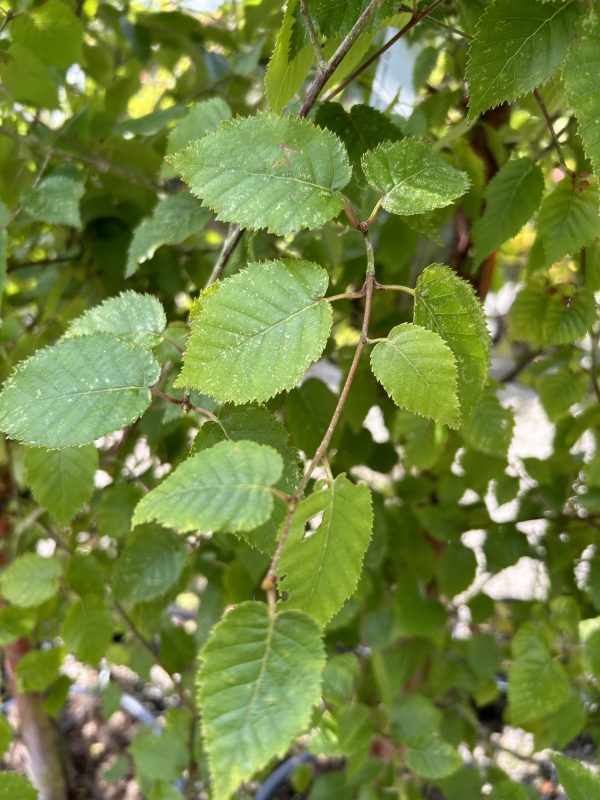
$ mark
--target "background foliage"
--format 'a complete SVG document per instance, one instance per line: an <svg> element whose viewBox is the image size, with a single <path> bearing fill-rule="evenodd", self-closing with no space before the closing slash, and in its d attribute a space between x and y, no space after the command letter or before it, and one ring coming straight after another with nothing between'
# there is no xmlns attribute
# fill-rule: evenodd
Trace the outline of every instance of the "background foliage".
<svg viewBox="0 0 600 800"><path fill-rule="evenodd" d="M193 5L16 0L0 22L0 273L2 370L0 468L0 639L5 659L0 796L7 798L142 797L152 800L277 796L270 774L284 760L287 797L528 800L564 791L573 800L600 798L600 781L580 760L597 761L600 666L600 493L598 348L600 108L597 89L600 12L594 0L438 0L405 4L388 0L239 0L208 13ZM400 38L412 67L411 83L382 100L383 60ZM81 692L90 694L99 731L120 716L131 721L112 741L88 734L76 702ZM522 770L507 760L507 730L529 743Z"/></svg>

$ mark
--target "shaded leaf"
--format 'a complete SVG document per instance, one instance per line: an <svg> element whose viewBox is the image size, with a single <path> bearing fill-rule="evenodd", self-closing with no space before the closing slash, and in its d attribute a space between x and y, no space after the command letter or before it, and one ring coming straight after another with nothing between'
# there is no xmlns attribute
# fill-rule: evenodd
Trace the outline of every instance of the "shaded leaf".
<svg viewBox="0 0 600 800"><path fill-rule="evenodd" d="M231 110L227 103L220 97L214 97L198 102L189 108L186 116L171 129L167 140L166 155L171 155L183 149L194 140L201 138L209 132L216 129L225 120L231 118Z"/></svg>
<svg viewBox="0 0 600 800"><path fill-rule="evenodd" d="M569 800L596 800L600 795L600 778L580 762L568 758L563 755L556 753L550 756L556 767L559 779L565 790L568 794Z"/></svg>
<svg viewBox="0 0 600 800"><path fill-rule="evenodd" d="M133 538L126 546L120 555L113 569L112 582L114 595L117 600L133 602L147 601L165 594L178 579L187 561L187 549L181 539L169 531L153 526L144 526L135 532Z"/></svg>
<svg viewBox="0 0 600 800"><path fill-rule="evenodd" d="M420 776L430 779L439 779L451 774L456 771L462 766L463 762L456 749L447 742L436 736L421 736L408 739L406 747L405 758L407 766Z"/></svg>
<svg viewBox="0 0 600 800"><path fill-rule="evenodd" d="M75 62L82 61L83 25L69 5L59 0L48 0L27 12L16 15L11 24L11 34L14 41L31 49L48 65L56 67L68 67Z"/></svg>
<svg viewBox="0 0 600 800"><path fill-rule="evenodd" d="M90 335L96 333L110 333L134 344L146 347L152 347L158 344L166 325L166 317L163 307L156 297L131 291L125 291L116 296L89 310L72 322L64 337Z"/></svg>
<svg viewBox="0 0 600 800"><path fill-rule="evenodd" d="M45 178L37 185L27 190L24 194L22 200L22 207L32 219L41 221L51 224L72 226L77 228L81 227L81 218L79 208L79 203L85 192L85 187L83 181L62 175L52 175Z"/></svg>
<svg viewBox="0 0 600 800"><path fill-rule="evenodd" d="M543 249L546 265L551 265L565 256L577 254L579 250L600 235L599 199L597 185L581 179L573 180L569 177L564 177L542 203L538 218L538 233Z"/></svg>
<svg viewBox="0 0 600 800"><path fill-rule="evenodd" d="M309 71L314 59L314 52L309 42L295 51L291 46L294 23L294 14L298 6L298 0L288 0L285 9L283 22L276 39L274 49L268 64L265 76L265 92L271 110L276 113L281 113L289 100L293 97L300 88Z"/></svg>
<svg viewBox="0 0 600 800"><path fill-rule="evenodd" d="M107 649L112 641L114 629L112 614L101 604L101 600L91 598L81 601L77 601L71 604L67 613L62 630L62 636L65 647L79 659L93 666L97 665L106 654Z"/></svg>
<svg viewBox="0 0 600 800"><path fill-rule="evenodd" d="M600 101L596 87L600 66L600 27L597 23L594 28L585 32L576 45L570 49L563 72L570 106L573 108L578 124L578 128L586 153L592 164L596 177L600 179L600 132L598 124L600 116Z"/></svg>
<svg viewBox="0 0 600 800"><path fill-rule="evenodd" d="M33 553L27 553L16 558L2 574L0 581L0 585L3 597L15 605L23 608L36 607L55 595L58 591L60 578L62 574L62 567L59 561L54 558L45 558Z"/></svg>

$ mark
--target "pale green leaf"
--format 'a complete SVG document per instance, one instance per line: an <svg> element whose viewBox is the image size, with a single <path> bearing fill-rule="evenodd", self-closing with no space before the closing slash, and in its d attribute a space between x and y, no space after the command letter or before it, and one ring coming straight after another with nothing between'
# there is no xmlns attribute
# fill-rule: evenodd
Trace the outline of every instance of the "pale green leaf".
<svg viewBox="0 0 600 800"><path fill-rule="evenodd" d="M426 268L419 278L415 290L414 323L433 331L441 336L455 356L458 372L458 398L463 415L467 417L479 400L488 376L490 337L487 329L484 311L471 285L459 277L454 270L439 263Z"/></svg>
<svg viewBox="0 0 600 800"><path fill-rule="evenodd" d="M62 574L62 566L56 558L45 558L33 553L27 553L16 558L2 574L0 581L2 596L16 606L27 608L38 606L56 594L59 588L59 581Z"/></svg>
<svg viewBox="0 0 600 800"><path fill-rule="evenodd" d="M276 113L281 113L287 103L296 93L300 88L309 71L314 59L314 52L311 45L307 44L296 52L292 52L291 46L292 31L294 23L294 14L298 5L298 0L288 0L285 11L282 26L277 35L274 49L268 64L265 76L265 90L270 109Z"/></svg>
<svg viewBox="0 0 600 800"><path fill-rule="evenodd" d="M113 637L114 625L111 613L102 603L100 599L91 598L71 603L62 628L62 637L66 648L77 658L95 667L105 655Z"/></svg>
<svg viewBox="0 0 600 800"><path fill-rule="evenodd" d="M15 773L0 772L0 800L39 800L39 795L37 791L26 779Z"/></svg>
<svg viewBox="0 0 600 800"><path fill-rule="evenodd" d="M140 727L137 731L128 749L134 761L137 774L150 781L162 780L175 781L180 777L188 764L189 756L185 738L168 730L157 731L146 727Z"/></svg>
<svg viewBox="0 0 600 800"><path fill-rule="evenodd" d="M0 609L0 647L3 647L31 633L36 623L35 613L31 612L25 612L21 607L13 606L6 606Z"/></svg>
<svg viewBox="0 0 600 800"><path fill-rule="evenodd" d="M133 602L148 601L165 594L179 578L187 560L187 549L181 539L171 532L154 526L144 526L136 531L132 539L120 555L114 567L112 578L113 593L117 600Z"/></svg>
<svg viewBox="0 0 600 800"><path fill-rule="evenodd" d="M399 142L385 142L363 156L362 161L363 170L371 186L376 190L382 193L381 204L384 209L400 215L414 215L447 206L467 191L470 183L466 173L453 168L437 155L427 143L414 139L406 138Z"/></svg>
<svg viewBox="0 0 600 800"><path fill-rule="evenodd" d="M284 390L289 390L301 379L309 365L318 359L324 348L331 328L332 314L330 304L323 299L328 283L327 273L318 265L305 261L274 261L248 265L247 269L226 280L202 301L200 312L194 319L182 371L175 385L193 387L220 400L242 403L254 400L263 401Z"/></svg>
<svg viewBox="0 0 600 800"><path fill-rule="evenodd" d="M436 708L430 699L418 693L409 693L396 697L390 709L391 729L395 738L402 742L415 737L433 736L438 731L442 716L440 710Z"/></svg>
<svg viewBox="0 0 600 800"><path fill-rule="evenodd" d="M16 670L17 687L20 692L43 692L55 681L58 676L59 669L65 657L65 651L61 648L54 647L44 650L32 649L25 653L17 665Z"/></svg>
<svg viewBox="0 0 600 800"><path fill-rule="evenodd" d="M212 530L233 531L252 530L267 520L273 511L273 495L270 488L279 480L283 467L282 457L273 448L247 441L236 442L224 441L186 460L156 488L142 498L134 513L134 525L153 520L182 532L194 530L206 532Z"/></svg>
<svg viewBox="0 0 600 800"><path fill-rule="evenodd" d="M4 715L0 715L0 757L4 756L13 740L15 735L15 732L10 724ZM1 774L0 779L1 781Z"/></svg>
<svg viewBox="0 0 600 800"><path fill-rule="evenodd" d="M563 178L553 191L542 202L538 218L538 232L543 248L546 265L550 265L567 255L576 255L582 247L589 244L600 235L599 195L596 184L583 179L573 180L568 176Z"/></svg>
<svg viewBox="0 0 600 800"><path fill-rule="evenodd" d="M339 139L330 131L322 130L308 120L290 116L278 117L268 114L260 114L251 117L239 118L223 123L219 129L192 143L182 152L172 157L171 162L195 195L202 198L204 204L217 212L217 219L233 222L250 229L267 228L270 232L284 236L303 228L316 228L336 216L343 208L344 200L340 191L350 180L351 170L345 150Z"/></svg>
<svg viewBox="0 0 600 800"><path fill-rule="evenodd" d="M550 756L556 767L560 782L568 796L569 800L597 800L600 796L600 778L580 762L568 758L561 754L556 753Z"/></svg>
<svg viewBox="0 0 600 800"><path fill-rule="evenodd" d="M72 226L77 228L81 227L81 218L79 208L79 203L85 192L85 185L82 181L63 175L52 175L43 179L38 185L27 190L23 195L22 204L23 210L33 219L51 224Z"/></svg>
<svg viewBox="0 0 600 800"><path fill-rule="evenodd" d="M455 359L451 351L441 337L432 331L409 323L404 323L393 328L386 339L376 344L371 354L371 363L374 374L397 405L401 408L456 428L460 423L460 411L457 395L458 373Z"/></svg>
<svg viewBox="0 0 600 800"><path fill-rule="evenodd" d="M11 34L14 41L31 49L47 64L54 67L68 67L75 62L82 61L83 25L70 6L61 0L49 0L27 12L16 15L11 24Z"/></svg>
<svg viewBox="0 0 600 800"><path fill-rule="evenodd" d="M515 421L513 411L501 405L494 387L489 387L485 391L473 411L469 419L465 421L462 431L465 443L474 449L492 456L502 457L506 456L512 440Z"/></svg>
<svg viewBox="0 0 600 800"><path fill-rule="evenodd" d="M545 374L540 380L538 386L539 399L546 413L551 421L555 421L568 411L575 404L580 402L587 392L589 384L589 376L583 372L575 374L563 369Z"/></svg>
<svg viewBox="0 0 600 800"><path fill-rule="evenodd" d="M545 341L549 344L569 344L577 341L586 335L593 325L596 319L596 305L594 296L591 292L581 291L576 291L572 296L564 296L559 292L552 293L548 298L544 319L543 332Z"/></svg>
<svg viewBox="0 0 600 800"><path fill-rule="evenodd" d="M139 264L151 259L158 248L164 245L176 245L202 230L210 218L210 212L202 207L198 200L186 192L180 192L160 200L155 207L151 216L143 220L135 230L129 249L125 277L130 277L137 271Z"/></svg>
<svg viewBox="0 0 600 800"><path fill-rule="evenodd" d="M3 60L0 64L0 78L4 87L14 101L33 105L41 108L54 109L59 106L58 91L58 86L50 70L31 49L16 43L10 47L7 53L3 55Z"/></svg>
<svg viewBox="0 0 600 800"><path fill-rule="evenodd" d="M470 41L466 76L469 87L470 115L476 115L505 101L512 101L532 91L537 87L546 83L561 66L575 33L576 6L572 1L544 3L532 2L525 4L519 0L497 0L487 5L476 26L475 37Z"/></svg>
<svg viewBox="0 0 600 800"><path fill-rule="evenodd" d="M157 297L126 290L115 297L107 299L101 304L87 311L81 316L73 321L66 332L65 337L89 335L96 333L110 333L131 343L146 347L152 347L160 343L162 333L166 326L166 316L163 308Z"/></svg>
<svg viewBox="0 0 600 800"><path fill-rule="evenodd" d="M501 781L494 785L490 796L490 800L530 800L530 796L524 786L507 779Z"/></svg>
<svg viewBox="0 0 600 800"><path fill-rule="evenodd" d="M27 481L37 502L42 506L48 509L61 525L67 525L91 497L94 490L94 478L98 463L98 453L94 444L79 448L71 447L58 450L46 450L42 448L27 448L25 455L25 469Z"/></svg>
<svg viewBox="0 0 600 800"><path fill-rule="evenodd" d="M417 774L428 779L440 779L457 771L463 764L461 757L455 748L447 742L437 736L420 736L412 738L407 741L405 755L406 765Z"/></svg>
<svg viewBox="0 0 600 800"><path fill-rule="evenodd" d="M150 386L157 381L160 371L158 363L146 350L130 346L111 335L99 333L89 336L59 341L56 345L43 349L17 367L13 375L5 384L0 399L0 428L11 437L28 444L54 448L88 444L100 437L121 429L142 415L151 402Z"/></svg>
<svg viewBox="0 0 600 800"><path fill-rule="evenodd" d="M219 126L225 120L231 118L231 110L227 103L220 97L213 97L209 99L198 102L189 108L186 116L170 130L167 142L166 155L171 155L183 149L191 142L202 137Z"/></svg>
<svg viewBox="0 0 600 800"><path fill-rule="evenodd" d="M204 743L208 756L215 800L227 800L240 785L275 757L283 754L296 736L308 725L312 707L319 697L324 656L319 627L309 615L298 611L273 612L259 602L246 602L233 608L213 630L201 653L201 665L198 675L198 705L201 712Z"/></svg>
<svg viewBox="0 0 600 800"><path fill-rule="evenodd" d="M367 486L354 484L341 474L326 488L312 494L300 503L296 511L293 524L283 552L279 569L280 580L278 588L286 597L282 608L295 608L308 612L321 624L326 624L355 591L372 531L373 519L370 490ZM315 531L307 530L307 524L321 512L324 516Z"/></svg>
<svg viewBox="0 0 600 800"><path fill-rule="evenodd" d="M592 164L596 177L600 179L600 100L597 88L597 80L600 73L600 27L597 23L592 30L586 31L576 46L570 49L563 72L570 106L574 110L578 125L579 134L583 143L585 151Z"/></svg>
<svg viewBox="0 0 600 800"><path fill-rule="evenodd" d="M472 228L472 237L475 248L474 263L476 267L506 241L516 235L537 210L542 197L544 182L541 169L528 158L520 158L507 161L487 185L484 193L486 204L482 217L476 220Z"/></svg>

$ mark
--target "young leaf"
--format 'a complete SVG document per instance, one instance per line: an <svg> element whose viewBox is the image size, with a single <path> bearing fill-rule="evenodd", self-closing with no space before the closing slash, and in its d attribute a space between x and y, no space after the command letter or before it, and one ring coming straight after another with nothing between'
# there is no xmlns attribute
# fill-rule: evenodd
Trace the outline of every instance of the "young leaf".
<svg viewBox="0 0 600 800"><path fill-rule="evenodd" d="M100 333L88 336L60 341L52 347L45 348L18 366L13 375L5 384L0 399L0 429L10 436L26 444L54 448L88 444L100 437L121 429L143 414L151 400L150 386L157 381L160 373L159 365L146 350L130 346L111 335Z"/></svg>
<svg viewBox="0 0 600 800"><path fill-rule="evenodd" d="M273 612L259 602L245 602L232 609L213 630L201 653L201 665L198 675L198 706L201 711L204 742L208 757L215 800L227 800L243 781L247 780L272 758L283 754L293 740L309 722L311 710L319 695L324 656L319 627L309 615L298 611Z"/></svg>
<svg viewBox="0 0 600 800"><path fill-rule="evenodd" d="M276 114L280 114L288 102L300 88L309 71L314 59L314 52L309 42L294 53L291 47L292 31L294 23L294 13L297 9L298 0L288 0L285 9L282 26L277 35L274 49L268 64L265 76L265 90L270 109Z"/></svg>
<svg viewBox="0 0 600 800"><path fill-rule="evenodd" d="M526 9L520 0L496 0L487 6L479 18L474 39L470 41L466 76L469 87L469 115L474 116L507 101L511 102L547 82L559 68L575 35L576 8L572 0L568 2L528 3Z"/></svg>
<svg viewBox="0 0 600 800"><path fill-rule="evenodd" d="M550 265L567 255L576 253L583 247L589 244L600 235L599 197L597 186L587 180L578 178L574 180L567 176L561 180L552 193L547 196L542 203L538 219L538 234L542 243L546 265Z"/></svg>
<svg viewBox="0 0 600 800"><path fill-rule="evenodd" d="M295 608L308 612L321 624L326 624L354 592L362 569L362 562L370 540L373 522L370 491L367 486L354 484L341 474L326 488L309 496L298 506L291 531L283 552L279 571L281 578L278 589L288 597L282 604L283 609ZM306 524L322 511L323 519L315 531L305 534Z"/></svg>
<svg viewBox="0 0 600 800"><path fill-rule="evenodd" d="M600 778L580 762L568 758L561 754L556 753L550 756L556 767L559 779L565 791L568 795L569 800L596 800L600 795Z"/></svg>
<svg viewBox="0 0 600 800"><path fill-rule="evenodd" d="M265 401L281 391L291 389L301 378L310 364L320 357L328 338L332 320L332 311L329 303L323 299L328 283L327 273L318 265L305 261L274 261L248 265L247 269L226 280L203 300L199 314L194 320L182 371L175 385L197 388L219 400L242 403L254 400Z"/></svg>
<svg viewBox="0 0 600 800"><path fill-rule="evenodd" d="M485 212L472 226L472 237L475 248L474 265L477 266L506 241L516 235L537 210L542 197L544 182L541 169L528 158L520 158L511 160L504 164L486 187L484 194L486 202Z"/></svg>
<svg viewBox="0 0 600 800"><path fill-rule="evenodd" d="M454 356L442 338L434 332L410 323L404 323L393 328L386 339L376 344L371 354L371 366L376 377L393 400L399 407L456 428L460 425L460 412L457 394L458 382L458 372Z"/></svg>
<svg viewBox="0 0 600 800"><path fill-rule="evenodd" d="M597 76L600 68L600 27L597 23L594 28L586 32L576 46L570 49L563 72L570 106L573 108L578 124L578 129L587 155L591 162L597 179L600 179L600 132L597 127L600 116L600 101L596 87Z"/></svg>
<svg viewBox="0 0 600 800"><path fill-rule="evenodd" d="M165 155L172 155L183 149L193 141L201 138L209 132L218 128L223 121L231 118L231 110L227 103L220 97L217 96L194 104L189 110L185 118L176 124L169 133Z"/></svg>
<svg viewBox="0 0 600 800"><path fill-rule="evenodd" d="M407 766L420 776L430 779L440 779L457 771L463 764L461 757L455 748L447 742L437 736L420 736L408 739L406 749L405 758Z"/></svg>
<svg viewBox="0 0 600 800"><path fill-rule="evenodd" d="M194 234L200 232L207 223L210 217L209 211L203 208L199 202L187 192L180 192L160 200L155 207L151 216L143 220L135 231L129 249L125 274L126 278L131 277L137 270L139 264L151 259L158 248L164 245L173 245L178 244Z"/></svg>
<svg viewBox="0 0 600 800"><path fill-rule="evenodd" d="M385 142L363 156L362 165L367 179L372 187L383 194L381 204L384 209L399 215L414 215L449 205L468 190L470 183L467 174L450 166L434 152L428 144L418 140L407 138L395 143Z"/></svg>
<svg viewBox="0 0 600 800"><path fill-rule="evenodd" d="M59 588L59 580L62 573L62 568L60 562L53 558L45 558L33 553L27 553L16 558L3 573L0 579L0 588L3 596L13 604L22 608L28 608L38 606L56 594Z"/></svg>
<svg viewBox="0 0 600 800"><path fill-rule="evenodd" d="M88 335L96 333L109 333L137 345L150 348L160 343L160 336L166 326L166 317L163 307L156 297L131 291L125 291L115 297L107 299L101 304L87 311L81 316L73 321L65 335L65 338Z"/></svg>
<svg viewBox="0 0 600 800"><path fill-rule="evenodd" d="M58 450L46 450L42 448L26 448L24 463L27 481L37 502L42 506L48 509L61 525L66 526L93 494L95 473L98 466L98 453L94 444L79 448L71 447Z"/></svg>
<svg viewBox="0 0 600 800"><path fill-rule="evenodd" d="M415 289L414 322L440 335L454 354L458 371L458 398L463 415L467 417L479 400L488 375L490 338L487 328L483 309L470 284L463 280L449 267L439 264L435 264L426 268L420 276Z"/></svg>
<svg viewBox="0 0 600 800"><path fill-rule="evenodd" d="M308 120L292 117L277 117L266 113L250 117L238 118L228 122L173 157L171 162L196 196L216 212L220 220L233 222L250 229L266 228L272 233L283 236L291 234L301 228L316 228L336 216L343 209L344 201L340 191L350 180L351 170L344 147L333 133L320 129Z"/></svg>
<svg viewBox="0 0 600 800"><path fill-rule="evenodd" d="M71 226L77 228L81 227L81 218L79 208L79 203L85 192L84 182L64 175L52 175L45 178L36 186L29 189L24 193L22 203L23 208L32 219L42 221L50 224Z"/></svg>
<svg viewBox="0 0 600 800"><path fill-rule="evenodd" d="M134 525L153 520L182 532L193 530L205 532L216 530L237 532L252 530L267 520L273 510L273 496L270 489L280 478L283 467L282 457L273 448L248 441L234 442L224 441L186 460L156 488L142 498L135 510L133 521Z"/></svg>
<svg viewBox="0 0 600 800"><path fill-rule="evenodd" d="M184 543L171 532L154 526L146 526L137 530L132 539L121 553L114 567L112 578L114 596L118 601L138 602L151 600L165 594L178 579L186 563L187 551Z"/></svg>

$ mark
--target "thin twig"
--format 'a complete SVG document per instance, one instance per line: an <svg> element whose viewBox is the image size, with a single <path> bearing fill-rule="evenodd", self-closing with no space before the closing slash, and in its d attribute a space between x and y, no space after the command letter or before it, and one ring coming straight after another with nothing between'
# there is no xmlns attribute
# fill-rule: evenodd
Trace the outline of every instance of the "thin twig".
<svg viewBox="0 0 600 800"><path fill-rule="evenodd" d="M389 291L397 291L405 293L410 295L414 297L415 293L415 290L411 288L404 285L392 285L382 284L376 281L374 287L376 290Z"/></svg>
<svg viewBox="0 0 600 800"><path fill-rule="evenodd" d="M300 12L302 17L314 51L318 68L319 70L323 70L326 66L318 36L307 6L307 0L300 0Z"/></svg>
<svg viewBox="0 0 600 800"><path fill-rule="evenodd" d="M207 409L190 403L186 397L178 398L167 394L156 388L151 388L152 395L160 398L170 403L181 406L185 413L186 409L190 409L201 415L206 417L212 421L218 423L218 419L214 413Z"/></svg>
<svg viewBox="0 0 600 800"><path fill-rule="evenodd" d="M368 341L368 332L371 313L373 292L375 281L373 248L369 234L367 230L364 234L367 251L367 267L364 287L365 295L365 305L360 336L349 371L328 427L317 449L313 458L306 469L293 495L288 501L288 511L277 547L262 586L267 593L269 605L273 605L275 601L275 591L277 580L277 574L284 548L290 533L296 510L317 465L326 455L330 443L346 403L359 363L364 348Z"/></svg>
<svg viewBox="0 0 600 800"><path fill-rule="evenodd" d="M457 28L434 18L428 20L433 24L459 36L468 39L472 39L473 36ZM413 9L406 5L401 6L399 10L414 14L413 16L417 13L415 5L413 2Z"/></svg>
<svg viewBox="0 0 600 800"><path fill-rule="evenodd" d="M324 299L331 303L339 300L352 299L357 299L365 296L366 292L365 288L358 291L341 293L331 296L325 297Z"/></svg>
<svg viewBox="0 0 600 800"><path fill-rule="evenodd" d="M567 173L574 175L573 171L567 166L563 150L555 130L553 123L543 99L537 87L533 92L534 97L541 111L552 140L553 145L557 153L558 159L560 164Z"/></svg>
<svg viewBox="0 0 600 800"><path fill-rule="evenodd" d="M234 225L224 242L221 252L204 287L206 289L216 282L220 277L222 272L240 241L243 235L245 229L240 228L238 225Z"/></svg>
<svg viewBox="0 0 600 800"><path fill-rule="evenodd" d="M447 0L435 0L430 5L421 12L409 20L406 25L393 36L369 58L361 64L353 71L336 87L329 91L323 98L323 102L328 102L347 87L351 82L363 72L400 39L413 28L422 20L434 11L438 7L443 4Z"/></svg>
<svg viewBox="0 0 600 800"><path fill-rule="evenodd" d="M7 265L7 272L11 272L17 270L34 267L48 266L61 263L65 263L77 260L83 255L81 250L78 252L61 256L16 263L9 261Z"/></svg>

